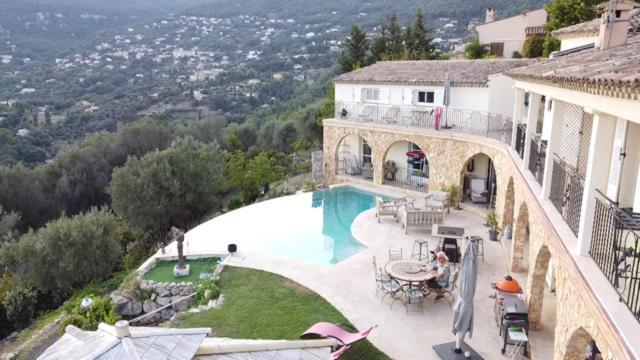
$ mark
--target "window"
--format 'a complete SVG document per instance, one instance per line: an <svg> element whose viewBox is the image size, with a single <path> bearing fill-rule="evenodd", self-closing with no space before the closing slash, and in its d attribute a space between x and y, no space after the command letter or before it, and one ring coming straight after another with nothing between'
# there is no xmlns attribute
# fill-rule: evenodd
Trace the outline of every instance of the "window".
<svg viewBox="0 0 640 360"><path fill-rule="evenodd" d="M433 104L435 96L433 91L418 91L417 94L417 103L428 104Z"/></svg>
<svg viewBox="0 0 640 360"><path fill-rule="evenodd" d="M363 140L362 143L362 161L363 165L366 164L372 164L372 150L371 148L365 140Z"/></svg>
<svg viewBox="0 0 640 360"><path fill-rule="evenodd" d="M504 55L504 43L502 42L498 42L494 43L491 43L490 46L490 54L493 55L500 57L503 57Z"/></svg>
<svg viewBox="0 0 640 360"><path fill-rule="evenodd" d="M376 102L380 101L380 89L368 88L363 88L362 93L363 101L371 101Z"/></svg>

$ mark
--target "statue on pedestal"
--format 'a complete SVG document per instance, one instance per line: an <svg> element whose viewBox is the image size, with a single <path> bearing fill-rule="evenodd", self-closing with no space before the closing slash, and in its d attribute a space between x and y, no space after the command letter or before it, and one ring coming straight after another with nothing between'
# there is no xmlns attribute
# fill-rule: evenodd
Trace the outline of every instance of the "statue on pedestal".
<svg viewBox="0 0 640 360"><path fill-rule="evenodd" d="M189 267L185 261L185 257L183 251L184 236L184 232L180 229L176 227L171 227L171 233L173 238L176 242L176 244L178 255L178 264L174 268L174 276L185 276L189 274Z"/></svg>

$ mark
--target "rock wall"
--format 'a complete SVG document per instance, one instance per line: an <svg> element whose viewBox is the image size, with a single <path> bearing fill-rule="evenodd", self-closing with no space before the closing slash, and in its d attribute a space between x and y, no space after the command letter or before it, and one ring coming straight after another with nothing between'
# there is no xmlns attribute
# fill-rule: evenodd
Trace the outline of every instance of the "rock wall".
<svg viewBox="0 0 640 360"><path fill-rule="evenodd" d="M154 311L177 301L193 293L195 290L194 284L190 282L172 283L167 283L157 282L150 280L139 280L139 284L136 289L128 289L112 294L112 304L114 304L116 313L121 316L127 318L134 318ZM191 298L176 303L172 306L147 317L138 322L139 325L145 325L154 324L169 320L178 312L183 312L189 309L192 302Z"/></svg>

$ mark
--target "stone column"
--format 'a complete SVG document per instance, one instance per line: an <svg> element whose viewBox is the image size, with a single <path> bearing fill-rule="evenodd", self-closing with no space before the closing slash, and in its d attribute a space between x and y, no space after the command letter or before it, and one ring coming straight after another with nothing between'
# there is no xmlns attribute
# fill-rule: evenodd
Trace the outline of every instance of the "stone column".
<svg viewBox="0 0 640 360"><path fill-rule="evenodd" d="M528 111L526 125L526 134L525 139L523 160L522 164L522 168L526 171L528 171L529 160L530 156L531 144L531 139L536 131L537 120L539 115L539 108L541 101L541 95L536 93L530 92Z"/></svg>
<svg viewBox="0 0 640 360"><path fill-rule="evenodd" d="M596 200L596 189L602 191L606 191L607 184L611 160L611 155L615 134L616 122L616 118L611 115L596 113L593 119L593 125L583 195L581 207L581 212L577 246L574 252L578 255L587 256L591 240Z"/></svg>
<svg viewBox="0 0 640 360"><path fill-rule="evenodd" d="M514 111L512 121L513 122L511 148L515 149L517 129L517 125L521 123L522 119L522 115L524 107L524 89L515 88L515 96Z"/></svg>
<svg viewBox="0 0 640 360"><path fill-rule="evenodd" d="M544 123L544 127L551 126L550 136L547 143L546 155L544 167L544 171L542 187L542 195L543 199L548 199L550 195L554 161L553 163L554 154L559 151L562 139L562 134L564 115L566 103L555 99L550 99L547 101L552 101L552 106L551 115L548 121Z"/></svg>

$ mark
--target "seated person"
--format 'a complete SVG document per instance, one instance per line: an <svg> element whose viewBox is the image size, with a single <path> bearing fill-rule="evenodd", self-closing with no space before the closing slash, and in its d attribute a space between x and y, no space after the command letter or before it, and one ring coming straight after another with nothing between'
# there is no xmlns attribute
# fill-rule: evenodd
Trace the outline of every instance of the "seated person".
<svg viewBox="0 0 640 360"><path fill-rule="evenodd" d="M438 300L444 297L444 293L442 289L447 288L449 284L450 274L450 270L448 260L448 258L444 252L441 251L436 254L436 263L434 266L432 271L436 271L436 276L426 282L426 287L431 290L437 293L436 300Z"/></svg>
<svg viewBox="0 0 640 360"><path fill-rule="evenodd" d="M437 264L437 254L442 251L440 245L438 244L436 244L434 250L430 251L431 255L431 261L430 263L434 266L438 265Z"/></svg>

